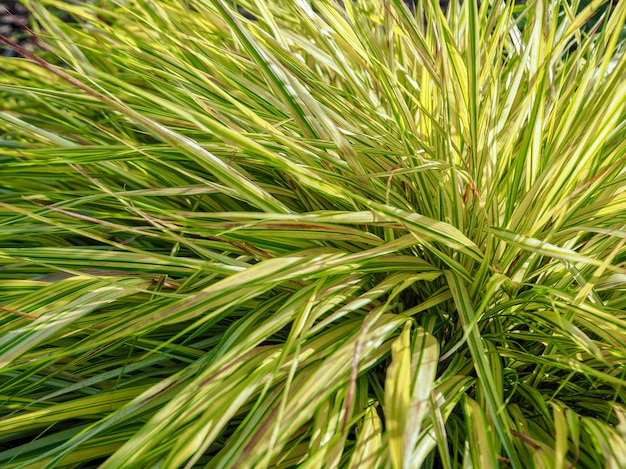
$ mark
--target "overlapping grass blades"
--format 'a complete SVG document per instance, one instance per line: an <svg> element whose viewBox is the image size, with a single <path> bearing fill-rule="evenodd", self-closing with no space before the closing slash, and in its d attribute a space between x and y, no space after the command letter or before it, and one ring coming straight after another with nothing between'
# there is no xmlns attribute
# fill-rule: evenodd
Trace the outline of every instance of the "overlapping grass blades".
<svg viewBox="0 0 626 469"><path fill-rule="evenodd" d="M68 3L48 0L27 2L38 23L32 27L46 45L35 57L0 59L0 172L0 466L8 468L348 467L399 468L436 467L623 467L626 456L624 444L626 328L626 62L621 34L626 16L626 2L607 10L602 1L566 1L451 3L445 15L434 0L419 3L413 16L400 0L314 1L261 0L237 2L248 18L224 0L141 0ZM49 6L71 14L73 23L59 21Z"/></svg>

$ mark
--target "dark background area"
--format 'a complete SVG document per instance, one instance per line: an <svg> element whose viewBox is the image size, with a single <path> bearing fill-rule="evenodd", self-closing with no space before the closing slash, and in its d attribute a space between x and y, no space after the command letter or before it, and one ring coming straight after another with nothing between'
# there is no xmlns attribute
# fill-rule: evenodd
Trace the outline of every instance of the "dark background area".
<svg viewBox="0 0 626 469"><path fill-rule="evenodd" d="M32 49L34 45L24 27L28 22L28 12L25 7L16 1L0 1L0 34L10 38L30 49ZM13 56L15 52L3 47L0 50L1 55L8 56Z"/></svg>

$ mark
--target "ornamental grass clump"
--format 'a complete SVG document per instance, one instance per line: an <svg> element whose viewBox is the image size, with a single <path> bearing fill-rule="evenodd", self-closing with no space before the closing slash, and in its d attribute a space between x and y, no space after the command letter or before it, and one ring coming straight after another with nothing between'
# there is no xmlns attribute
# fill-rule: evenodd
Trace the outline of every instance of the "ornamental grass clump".
<svg viewBox="0 0 626 469"><path fill-rule="evenodd" d="M0 95L0 467L5 468L466 468L626 468L626 62L621 35L626 16L626 1L609 8L601 1L480 2L451 2L445 14L434 0L418 4L413 15L400 0L316 1L288 0L228 2L224 0L135 0L72 2L28 1L40 50L33 54L3 38L22 58L0 58Z"/></svg>

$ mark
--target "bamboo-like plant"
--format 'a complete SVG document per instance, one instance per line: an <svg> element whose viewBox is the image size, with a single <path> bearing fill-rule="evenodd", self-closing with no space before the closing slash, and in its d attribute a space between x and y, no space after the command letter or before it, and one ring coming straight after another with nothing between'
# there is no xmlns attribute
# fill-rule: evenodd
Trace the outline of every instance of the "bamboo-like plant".
<svg viewBox="0 0 626 469"><path fill-rule="evenodd" d="M140 0L75 2L28 1L42 49L34 55L5 39L23 58L0 58L0 468L421 468L563 468L626 467L626 64L621 35L626 16L626 1L608 10L601 1L480 2L451 2L444 15L436 0L419 2L413 15L400 0L250 0L237 2L239 10L226 0ZM74 21L60 21L55 11L65 11Z"/></svg>

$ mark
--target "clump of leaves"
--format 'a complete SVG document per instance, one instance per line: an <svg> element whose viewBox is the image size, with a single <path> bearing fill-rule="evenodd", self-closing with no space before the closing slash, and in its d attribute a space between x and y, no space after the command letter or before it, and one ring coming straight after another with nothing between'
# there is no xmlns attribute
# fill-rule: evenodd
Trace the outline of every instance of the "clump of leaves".
<svg viewBox="0 0 626 469"><path fill-rule="evenodd" d="M33 28L48 48L37 55L1 59L0 159L3 177L0 193L0 465L5 468L352 467L410 468L425 467L626 467L626 249L626 61L620 36L626 15L626 1L606 10L600 0L581 7L577 1L451 3L445 15L434 0L418 4L413 17L401 0L315 1L240 1L239 10L224 0L140 0L67 3L46 0L27 2L39 23ZM64 10L75 21L63 23L48 7Z"/></svg>

